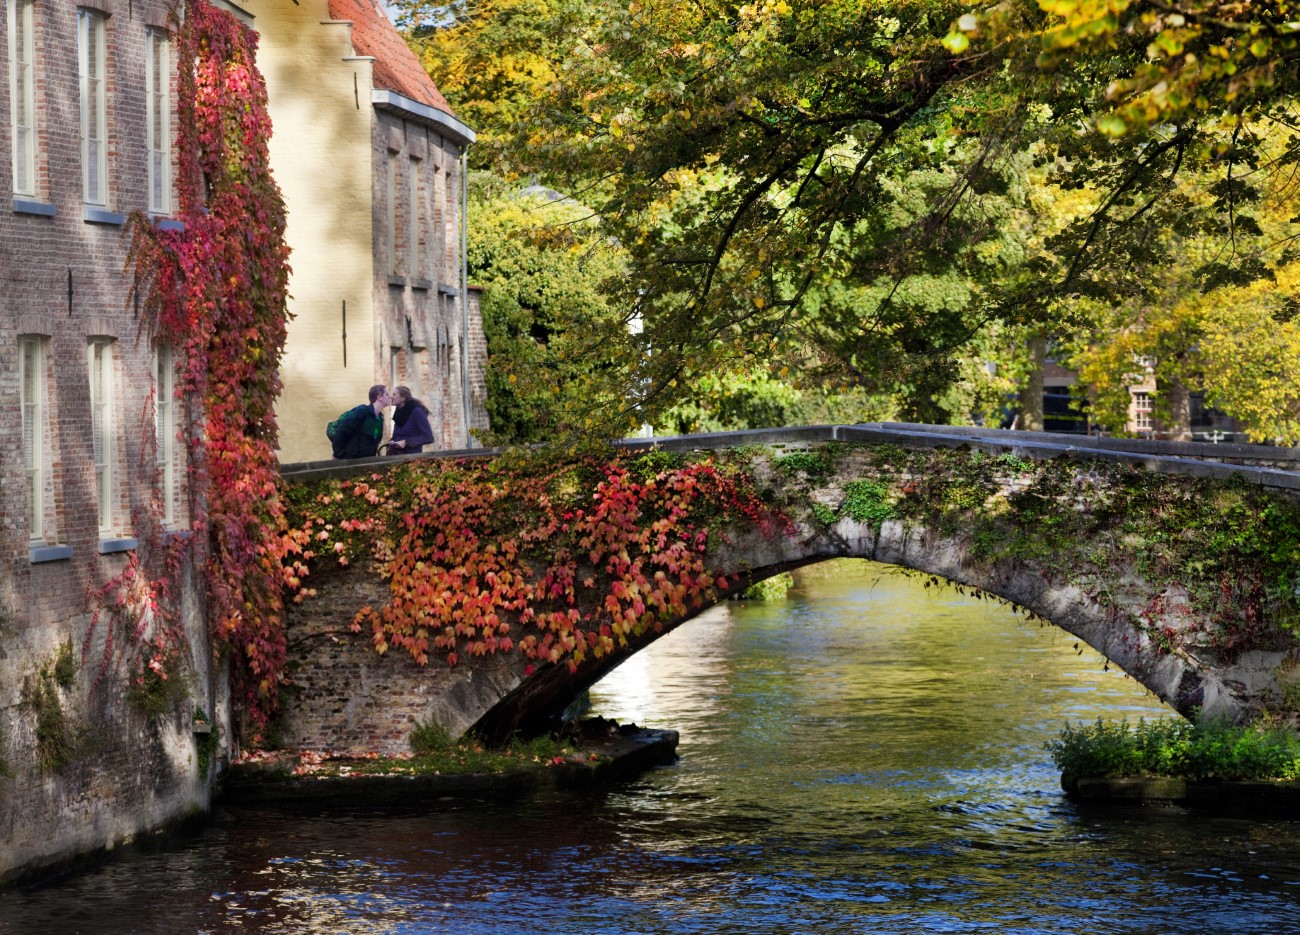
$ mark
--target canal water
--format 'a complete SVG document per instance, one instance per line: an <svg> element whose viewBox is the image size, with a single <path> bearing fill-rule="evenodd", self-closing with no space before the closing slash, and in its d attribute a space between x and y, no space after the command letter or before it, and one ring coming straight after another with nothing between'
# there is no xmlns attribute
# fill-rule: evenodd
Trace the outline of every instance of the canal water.
<svg viewBox="0 0 1300 935"><path fill-rule="evenodd" d="M571 933L575 935L792 935L796 933L996 933L1000 935L1240 935L1300 932L1300 823L1215 819L1176 811L1100 813L1081 810L1063 798L1045 746L1067 721L1169 716L1145 691L1060 631L1023 620L1008 609L857 561L808 568L784 602L730 604L693 621L626 664L591 693L595 714L681 731L680 762L613 789L546 795L516 804L309 815L223 808L204 831L150 852L133 852L53 886L0 894L0 933L501 933Z"/></svg>

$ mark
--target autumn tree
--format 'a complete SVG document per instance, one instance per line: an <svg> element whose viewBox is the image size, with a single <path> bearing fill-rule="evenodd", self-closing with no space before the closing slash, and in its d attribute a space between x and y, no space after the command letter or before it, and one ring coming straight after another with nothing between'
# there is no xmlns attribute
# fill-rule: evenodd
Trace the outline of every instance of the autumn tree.
<svg viewBox="0 0 1300 935"><path fill-rule="evenodd" d="M681 400L706 373L742 373L814 359L813 376L874 391L889 386L908 417L938 420L980 334L1051 336L1069 327L1066 315L1083 300L1127 307L1151 298L1155 276L1179 255L1181 239L1217 226L1229 245L1219 267L1239 284L1262 271L1235 250L1237 231L1250 231L1259 180L1237 170L1257 160L1259 126L1288 120L1280 93L1294 65L1285 25L1242 6L1214 23L1189 9L1178 19L1147 3L1009 0L981 14L944 0L898 0L844 4L773 0L738 7L709 0L694 5L556 1L554 6L530 5L547 38L534 47L549 64L523 83L538 100L508 129L495 130L501 170L541 181L590 205L628 252L628 275L612 282L611 303L645 324L641 342L629 348L627 386L636 411L619 415L630 425ZM502 0L492 17L465 26L505 48L522 27ZM1219 171L1209 204L1181 188L1185 175ZM1026 182L1036 170L1040 187L1065 207L1043 211ZM1280 158L1296 162L1294 144Z"/></svg>
<svg viewBox="0 0 1300 935"><path fill-rule="evenodd" d="M487 407L496 442L535 442L586 428L593 414L619 405L629 346L635 339L628 331L626 318L608 303L601 285L623 272L623 252L604 233L589 209L556 193L504 183L482 172L472 176L467 260L471 280L483 287L481 305L489 355Z"/></svg>

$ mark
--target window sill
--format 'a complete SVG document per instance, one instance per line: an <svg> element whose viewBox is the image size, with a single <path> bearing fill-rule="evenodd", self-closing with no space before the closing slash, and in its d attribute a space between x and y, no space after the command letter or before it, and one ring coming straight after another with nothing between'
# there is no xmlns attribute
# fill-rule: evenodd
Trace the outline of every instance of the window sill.
<svg viewBox="0 0 1300 935"><path fill-rule="evenodd" d="M35 564L71 559L72 555L72 548L67 545L34 545L29 547L29 562Z"/></svg>
<svg viewBox="0 0 1300 935"><path fill-rule="evenodd" d="M170 231L183 232L186 228L183 221L170 218L154 216L153 223L155 228L162 231Z"/></svg>
<svg viewBox="0 0 1300 935"><path fill-rule="evenodd" d="M442 283L438 283L438 291L440 294L452 296L459 296L460 291L457 287Z"/></svg>
<svg viewBox="0 0 1300 935"><path fill-rule="evenodd" d="M411 282L411 289L419 291L427 291L433 288L434 283L430 280L424 279L416 279Z"/></svg>
<svg viewBox="0 0 1300 935"><path fill-rule="evenodd" d="M12 209L14 213L51 217L56 217L56 207L52 204L45 203L20 197L13 197L12 202Z"/></svg>
<svg viewBox="0 0 1300 935"><path fill-rule="evenodd" d="M126 221L125 215L94 206L84 205L83 220L87 223L100 224L121 227Z"/></svg>
<svg viewBox="0 0 1300 935"><path fill-rule="evenodd" d="M404 276L390 274L388 277L388 285L396 287L405 287L407 282Z"/></svg>
<svg viewBox="0 0 1300 935"><path fill-rule="evenodd" d="M131 551L138 547L138 540L135 538L112 538L108 539L100 539L98 549L100 555Z"/></svg>
<svg viewBox="0 0 1300 935"><path fill-rule="evenodd" d="M184 529L164 529L162 536L164 544L169 544L176 541L188 541L193 535L192 530Z"/></svg>

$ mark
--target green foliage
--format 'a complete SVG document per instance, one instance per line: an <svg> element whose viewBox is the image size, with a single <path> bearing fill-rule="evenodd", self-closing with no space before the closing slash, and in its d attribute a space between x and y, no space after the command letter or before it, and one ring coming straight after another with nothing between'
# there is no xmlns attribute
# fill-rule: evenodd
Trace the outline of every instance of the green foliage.
<svg viewBox="0 0 1300 935"><path fill-rule="evenodd" d="M774 463L776 468L787 477L794 477L801 474L811 482L823 481L834 470L834 464L820 448L812 451L794 452L777 458Z"/></svg>
<svg viewBox="0 0 1300 935"><path fill-rule="evenodd" d="M412 752L418 756L428 756L436 754L446 753L455 748L456 743L444 727L435 721L431 720L426 722L417 724L412 730L409 739Z"/></svg>
<svg viewBox="0 0 1300 935"><path fill-rule="evenodd" d="M685 459L681 453L660 449L654 449L632 457L629 461L629 469L643 481L647 481L664 473L676 471L684 465Z"/></svg>
<svg viewBox="0 0 1300 935"><path fill-rule="evenodd" d="M878 529L884 521L896 518L898 514L895 508L891 489L883 483L873 480L855 480L844 485L844 497L840 506L839 513L859 522L869 524Z"/></svg>
<svg viewBox="0 0 1300 935"><path fill-rule="evenodd" d="M1064 775L1078 777L1164 776L1196 780L1294 779L1300 777L1300 739L1290 732L1201 721L1195 724L1173 720L1149 722L1141 719L1135 727L1125 721L1108 723L1098 719L1094 725L1066 726L1057 740L1047 744L1054 762Z"/></svg>
<svg viewBox="0 0 1300 935"><path fill-rule="evenodd" d="M740 594L738 599L765 602L783 600L794 585L793 575L783 572L750 585Z"/></svg>
<svg viewBox="0 0 1300 935"><path fill-rule="evenodd" d="M542 735L523 742L515 737L498 748L490 748L471 734L454 740L442 726L431 720L417 725L411 732L410 743L415 759L401 763L386 761L369 766L353 767L352 772L401 772L450 774L501 771L539 762L548 762L570 752L562 742L548 735Z"/></svg>
<svg viewBox="0 0 1300 935"><path fill-rule="evenodd" d="M194 734L197 760L200 776L204 781L208 778L214 758L220 746L221 729L219 725L215 724L201 708L195 707L193 714L194 726L206 725L209 729L205 732L196 730Z"/></svg>
<svg viewBox="0 0 1300 935"><path fill-rule="evenodd" d="M397 14L397 22L413 50L461 119L476 130L478 139L469 152L474 168L492 167L511 125L526 120L530 111L556 77L567 25L581 10L581 5L543 0L452 0L395 0L390 6Z"/></svg>
<svg viewBox="0 0 1300 935"><path fill-rule="evenodd" d="M518 190L479 174L474 176L468 221L468 268L471 279L483 287L481 306L489 356L487 406L492 427L491 441L507 443L547 442L561 435L591 434L591 425L600 425L600 437L619 436L640 425L638 420L620 411L628 362L634 359L626 314L609 303L600 286L623 271L622 253L584 207L572 201Z"/></svg>
<svg viewBox="0 0 1300 935"><path fill-rule="evenodd" d="M820 525L825 526L831 525L836 521L837 515L835 510L823 503L815 501L811 505L811 511L814 518Z"/></svg>
<svg viewBox="0 0 1300 935"><path fill-rule="evenodd" d="M69 689L74 685L78 669L70 637L59 648L54 659L51 671L54 682L61 688L65 690Z"/></svg>
<svg viewBox="0 0 1300 935"><path fill-rule="evenodd" d="M79 756L82 744L82 736L64 710L60 689L53 673L59 656L56 660L42 667L36 674L25 679L22 689L22 700L25 707L32 712L35 719L36 759L41 769L46 772L56 772L64 768Z"/></svg>

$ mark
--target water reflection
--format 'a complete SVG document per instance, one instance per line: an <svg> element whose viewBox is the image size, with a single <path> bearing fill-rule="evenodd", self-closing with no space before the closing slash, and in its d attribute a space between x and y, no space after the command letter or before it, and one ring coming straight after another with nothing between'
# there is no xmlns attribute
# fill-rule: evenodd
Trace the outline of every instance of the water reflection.
<svg viewBox="0 0 1300 935"><path fill-rule="evenodd" d="M1300 928L1300 849L1293 824L1219 820L1181 814L1100 816L1080 812L1064 800L1043 746L1066 720L1166 715L1160 705L1091 652L1076 656L1073 639L991 605L855 562L812 571L784 603L728 606L699 618L623 666L591 693L598 714L682 731L681 762L617 789L546 797L511 805L460 807L413 802L408 813L331 812L320 816L225 809L205 832L151 853L134 853L54 887L0 895L0 933L426 933L831 933L1134 933L1138 935L1284 932Z"/></svg>

